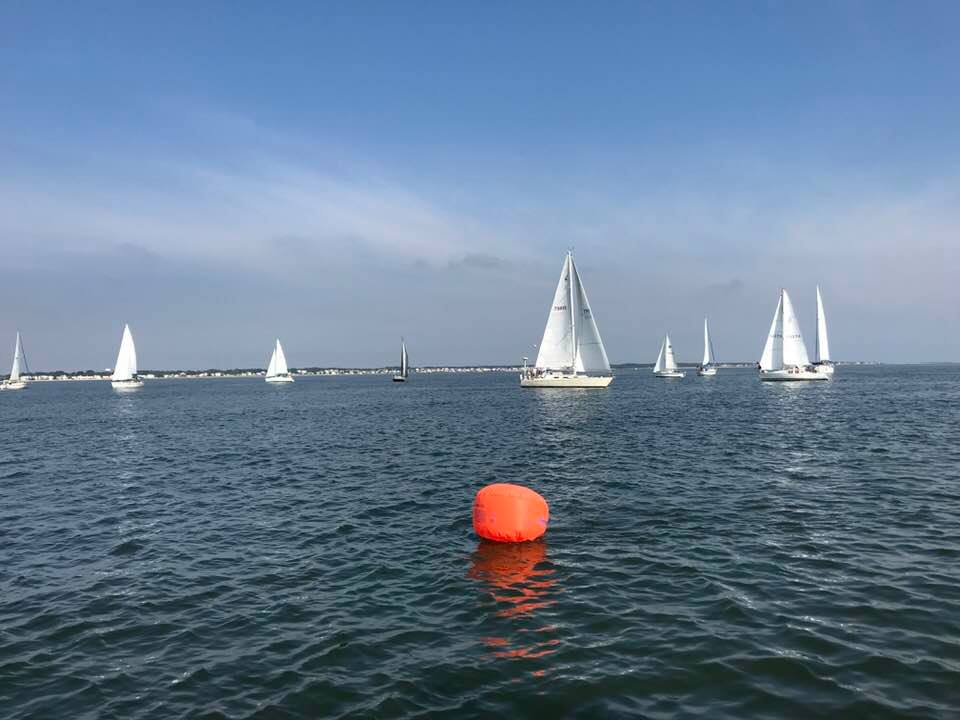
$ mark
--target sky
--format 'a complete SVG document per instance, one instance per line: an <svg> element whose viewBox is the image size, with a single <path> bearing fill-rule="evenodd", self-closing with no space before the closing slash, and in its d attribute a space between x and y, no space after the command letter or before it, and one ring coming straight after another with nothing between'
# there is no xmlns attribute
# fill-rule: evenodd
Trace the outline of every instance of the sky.
<svg viewBox="0 0 960 720"><path fill-rule="evenodd" d="M813 346L816 284L823 289L835 359L899 362L960 361L960 92L959 5L951 2L419 3L54 2L10 0L0 5L0 346L21 330L32 369L98 369L112 367L125 321L134 329L141 369L266 366L274 337L281 337L291 366L368 366L396 364L400 335L406 338L414 365L513 363L536 352L566 250L572 247L611 362L654 362L664 332L669 332L680 362L700 359L704 315L708 315L719 360L754 361L760 355L781 286L790 290L809 348Z"/></svg>

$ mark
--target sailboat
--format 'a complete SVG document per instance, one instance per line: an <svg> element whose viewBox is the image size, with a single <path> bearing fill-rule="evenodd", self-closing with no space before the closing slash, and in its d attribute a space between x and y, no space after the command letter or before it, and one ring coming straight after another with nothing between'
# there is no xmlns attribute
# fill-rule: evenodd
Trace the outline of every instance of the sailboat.
<svg viewBox="0 0 960 720"><path fill-rule="evenodd" d="M284 351L278 338L267 369L265 381L269 383L291 383L295 380L289 372Z"/></svg>
<svg viewBox="0 0 960 720"><path fill-rule="evenodd" d="M807 351L792 303L786 290L781 289L778 302L760 362L760 379L764 381L790 381L823 380L829 379L827 375L818 373L810 363Z"/></svg>
<svg viewBox="0 0 960 720"><path fill-rule="evenodd" d="M14 354L12 367L10 373L9 379L0 383L0 390L21 390L26 388L27 384L22 378L23 373L29 374L29 370L22 347L20 333L18 331L16 337Z"/></svg>
<svg viewBox="0 0 960 720"><path fill-rule="evenodd" d="M143 387L143 383L138 376L136 351L129 325L125 324L117 359L111 379L113 388L119 390L129 390Z"/></svg>
<svg viewBox="0 0 960 720"><path fill-rule="evenodd" d="M704 353L702 362L698 369L698 376L716 376L718 369L715 363L715 353L713 349L712 342L710 337L707 318L705 316L704 325Z"/></svg>
<svg viewBox="0 0 960 720"><path fill-rule="evenodd" d="M403 338L401 341L401 356L400 369L399 373L393 376L393 382L406 382L409 374L409 359Z"/></svg>
<svg viewBox="0 0 960 720"><path fill-rule="evenodd" d="M679 370L676 362L673 348L670 340L669 335L665 335L656 363L653 370L655 376L665 378L683 378L686 374Z"/></svg>
<svg viewBox="0 0 960 720"><path fill-rule="evenodd" d="M826 320L822 297L819 285L816 288L817 312L816 317L817 323L816 349L814 366L817 372L831 378L834 373L835 367L831 360L827 330Z"/></svg>
<svg viewBox="0 0 960 720"><path fill-rule="evenodd" d="M613 380L608 358L571 252L567 252L534 367L528 367L525 359L520 378L521 387L562 388L606 388Z"/></svg>

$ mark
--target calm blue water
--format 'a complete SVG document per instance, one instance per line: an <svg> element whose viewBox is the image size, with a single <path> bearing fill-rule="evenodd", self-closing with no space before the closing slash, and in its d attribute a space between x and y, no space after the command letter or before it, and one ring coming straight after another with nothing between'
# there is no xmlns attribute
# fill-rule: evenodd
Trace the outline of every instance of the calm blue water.
<svg viewBox="0 0 960 720"><path fill-rule="evenodd" d="M646 371L622 371L609 391L521 391L513 374L418 376L406 387L380 377L308 378L283 388L253 380L153 381L136 394L115 394L106 383L41 384L0 396L0 704L6 718L333 717L745 717L956 718L960 712L960 367L840 368L834 382L806 385L760 384L752 371L724 371L712 380L658 381ZM491 481L522 482L545 495L553 517L545 541L509 547L480 545L471 531L473 493Z"/></svg>

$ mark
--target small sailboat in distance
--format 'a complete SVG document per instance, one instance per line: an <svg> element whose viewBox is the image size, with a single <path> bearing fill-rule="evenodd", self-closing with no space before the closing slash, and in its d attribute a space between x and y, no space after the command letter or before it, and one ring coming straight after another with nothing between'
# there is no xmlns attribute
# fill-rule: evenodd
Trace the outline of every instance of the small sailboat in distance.
<svg viewBox="0 0 960 720"><path fill-rule="evenodd" d="M409 374L409 360L407 351L405 345L405 341L401 338L401 355L400 368L399 372L393 376L393 382L406 382Z"/></svg>
<svg viewBox="0 0 960 720"><path fill-rule="evenodd" d="M817 326L814 367L818 373L825 375L830 379L834 375L835 367L831 359L824 306L819 284L816 289L817 312L816 316Z"/></svg>
<svg viewBox="0 0 960 720"><path fill-rule="evenodd" d="M117 390L129 390L143 387L143 381L139 378L137 364L137 356L133 337L128 324L125 324L117 359L111 379L113 388Z"/></svg>
<svg viewBox="0 0 960 720"><path fill-rule="evenodd" d="M572 254L567 252L534 367L524 366L520 376L521 387L559 388L605 388L612 382L613 378L606 352Z"/></svg>
<svg viewBox="0 0 960 720"><path fill-rule="evenodd" d="M790 381L827 380L828 376L817 372L810 362L791 300L787 292L781 288L778 302L760 362L760 379L764 381Z"/></svg>
<svg viewBox="0 0 960 720"><path fill-rule="evenodd" d="M704 323L704 353L702 362L698 369L698 375L710 377L716 375L718 371L716 364L715 355L710 337L707 318L705 316Z"/></svg>
<svg viewBox="0 0 960 720"><path fill-rule="evenodd" d="M291 383L295 380L289 372L284 352L279 339L276 339L276 344L269 362L266 374L265 381L269 383Z"/></svg>
<svg viewBox="0 0 960 720"><path fill-rule="evenodd" d="M686 374L679 370L676 362L673 348L670 340L669 335L665 335L656 363L653 370L655 376L663 378L683 378Z"/></svg>
<svg viewBox="0 0 960 720"><path fill-rule="evenodd" d="M27 388L27 383L21 378L24 373L29 374L29 368L28 368L22 346L20 333L18 331L16 336L14 356L9 378L0 384L0 390L21 390Z"/></svg>

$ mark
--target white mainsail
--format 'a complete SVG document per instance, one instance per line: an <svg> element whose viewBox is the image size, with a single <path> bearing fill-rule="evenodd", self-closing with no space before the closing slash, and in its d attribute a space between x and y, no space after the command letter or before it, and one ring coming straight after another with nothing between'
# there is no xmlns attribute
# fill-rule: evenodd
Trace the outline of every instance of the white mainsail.
<svg viewBox="0 0 960 720"><path fill-rule="evenodd" d="M704 319L704 351L702 365L705 368L714 362L714 357L713 359L712 345L710 339L707 318Z"/></svg>
<svg viewBox="0 0 960 720"><path fill-rule="evenodd" d="M408 378L408 354L405 345L405 343L402 339L401 348L401 356L400 375L404 378Z"/></svg>
<svg viewBox="0 0 960 720"><path fill-rule="evenodd" d="M663 372L664 368L664 359L666 343L666 339L662 342L654 368L655 373Z"/></svg>
<svg viewBox="0 0 960 720"><path fill-rule="evenodd" d="M831 360L825 313L820 288L818 285L816 289L817 309L817 329L816 362L826 362Z"/></svg>
<svg viewBox="0 0 960 720"><path fill-rule="evenodd" d="M137 359L134 341L128 324L125 324L121 343L112 377L112 381L127 381L135 378L137 374Z"/></svg>
<svg viewBox="0 0 960 720"><path fill-rule="evenodd" d="M543 370L562 370L580 373L610 373L609 361L583 285L571 253L567 252L536 360L536 367Z"/></svg>
<svg viewBox="0 0 960 720"><path fill-rule="evenodd" d="M14 383L19 382L22 370L26 368L26 361L23 352L20 334L18 331L16 335L15 349L12 366L9 378L9 382Z"/></svg>
<svg viewBox="0 0 960 720"><path fill-rule="evenodd" d="M760 363L761 369L767 371L783 369L783 292L782 289L761 358Z"/></svg>
<svg viewBox="0 0 960 720"><path fill-rule="evenodd" d="M266 377L283 376L289 375L287 362L280 342L278 338L267 369Z"/></svg>
<svg viewBox="0 0 960 720"><path fill-rule="evenodd" d="M782 362L784 366L807 367L810 363L808 354L793 306L787 291L783 289L782 293L783 335L783 358Z"/></svg>
<svg viewBox="0 0 960 720"><path fill-rule="evenodd" d="M673 348L668 334L667 336L666 334L664 344L664 369L671 372L679 369L676 362Z"/></svg>

